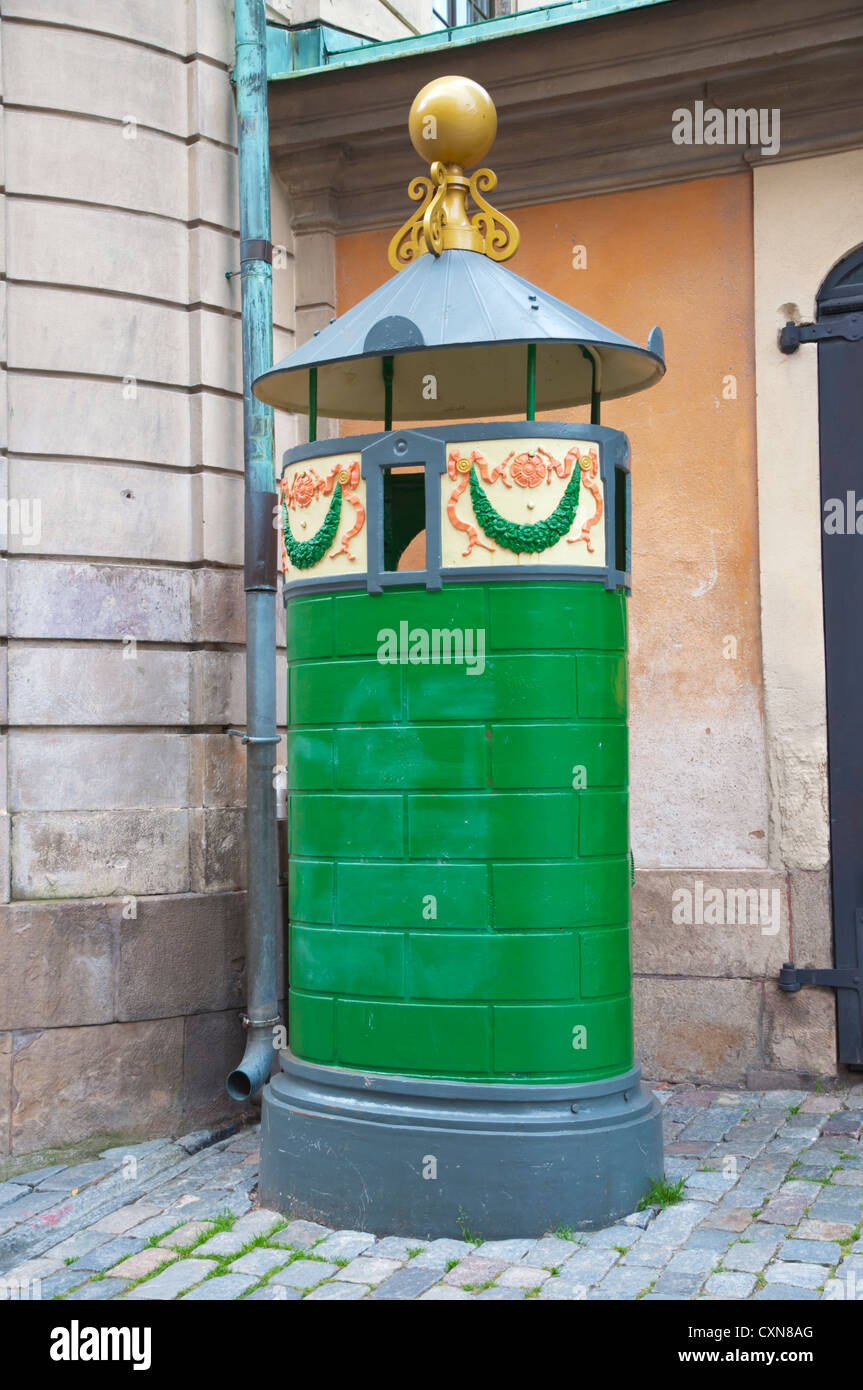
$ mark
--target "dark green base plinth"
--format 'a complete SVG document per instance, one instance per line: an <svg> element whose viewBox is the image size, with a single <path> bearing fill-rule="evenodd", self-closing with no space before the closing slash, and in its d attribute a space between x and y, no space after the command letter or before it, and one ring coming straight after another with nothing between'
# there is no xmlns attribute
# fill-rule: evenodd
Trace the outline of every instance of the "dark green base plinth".
<svg viewBox="0 0 863 1390"><path fill-rule="evenodd" d="M262 1205L331 1226L422 1238L457 1237L467 1228L486 1239L539 1235L556 1228L597 1229L633 1211L653 1180L663 1174L661 1113L655 1097L641 1084L639 1067L610 1080L576 1085L537 1085L464 1083L362 1073L308 1064L284 1053L281 1073L263 1090L261 1192Z"/></svg>

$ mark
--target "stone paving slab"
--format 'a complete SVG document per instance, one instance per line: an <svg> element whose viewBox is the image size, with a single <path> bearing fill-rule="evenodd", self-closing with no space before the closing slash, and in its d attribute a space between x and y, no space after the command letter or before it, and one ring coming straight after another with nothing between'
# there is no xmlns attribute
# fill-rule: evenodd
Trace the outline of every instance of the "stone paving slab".
<svg viewBox="0 0 863 1390"><path fill-rule="evenodd" d="M301 1292L283 1285L276 1285L268 1284L255 1289L247 1295L246 1301L299 1301L303 1296Z"/></svg>
<svg viewBox="0 0 863 1390"><path fill-rule="evenodd" d="M308 1249L326 1236L332 1233L330 1228L311 1222L300 1220L291 1222L272 1237L271 1243L298 1249Z"/></svg>
<svg viewBox="0 0 863 1390"><path fill-rule="evenodd" d="M283 1249L263 1246L251 1250L240 1258L232 1260L229 1272L255 1276L255 1280L260 1280L288 1262L290 1257L288 1252Z"/></svg>
<svg viewBox="0 0 863 1390"><path fill-rule="evenodd" d="M320 1286L307 1295L308 1300L313 1301L331 1300L348 1301L359 1300L371 1292L370 1287L358 1284L342 1283L329 1283Z"/></svg>
<svg viewBox="0 0 863 1390"><path fill-rule="evenodd" d="M203 1280L218 1268L214 1261L188 1258L178 1261L152 1278L132 1287L125 1296L131 1300L173 1300Z"/></svg>
<svg viewBox="0 0 863 1390"><path fill-rule="evenodd" d="M106 1271L109 1277L118 1277L130 1280L136 1280L152 1274L161 1266L167 1262L177 1258L174 1254L160 1247L147 1247L119 1262Z"/></svg>
<svg viewBox="0 0 863 1390"><path fill-rule="evenodd" d="M128 1256L136 1254L145 1247L143 1241L124 1236L120 1236L99 1245L74 1261L72 1267L83 1271L98 1272L106 1271ZM165 1252L163 1259L169 1257Z"/></svg>
<svg viewBox="0 0 863 1390"><path fill-rule="evenodd" d="M84 1301L106 1301L118 1298L128 1287L128 1280L116 1278L103 1278L105 1279L90 1282L85 1284L66 1295L66 1299L71 1302Z"/></svg>
<svg viewBox="0 0 863 1390"><path fill-rule="evenodd" d="M89 1163L36 1170L0 1185L0 1279L31 1281L31 1297L77 1300L288 1301L510 1301L808 1300L834 1297L852 1279L863 1282L863 1089L822 1098L802 1092L739 1092L668 1084L655 1090L665 1108L668 1182L683 1178L683 1189L594 1233L561 1228L537 1238L514 1231L506 1238L487 1240L435 1239L343 1230L261 1209L255 1204L259 1140L257 1128L202 1131L182 1139L115 1147ZM132 1181L121 1170L134 1157Z"/></svg>
<svg viewBox="0 0 863 1390"><path fill-rule="evenodd" d="M182 1296L182 1301L223 1301L235 1299L255 1286L256 1280L252 1276L235 1273L229 1274L208 1279L202 1284Z"/></svg>
<svg viewBox="0 0 863 1390"><path fill-rule="evenodd" d="M375 1286L398 1271L401 1262L391 1259L381 1258L375 1254L371 1256L360 1256L350 1262L347 1266L340 1268L335 1276L335 1280L359 1283Z"/></svg>
<svg viewBox="0 0 863 1390"><path fill-rule="evenodd" d="M303 1290L312 1288L324 1280L329 1279L338 1272L339 1266L317 1260L297 1260L270 1277L269 1282Z"/></svg>

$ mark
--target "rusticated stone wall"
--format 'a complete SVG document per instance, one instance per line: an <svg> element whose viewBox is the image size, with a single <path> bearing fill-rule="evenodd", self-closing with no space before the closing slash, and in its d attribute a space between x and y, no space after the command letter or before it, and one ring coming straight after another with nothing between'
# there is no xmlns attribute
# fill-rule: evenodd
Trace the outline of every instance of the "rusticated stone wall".
<svg viewBox="0 0 863 1390"><path fill-rule="evenodd" d="M109 0L4 0L2 11L4 297L1 497L7 524L2 563L2 820L0 939L0 1154L20 1154L105 1133L161 1134L232 1114L223 1079L242 1051L244 752L225 730L243 723L242 446L240 299L238 253L232 11L226 0L125 5ZM293 344L293 253L285 195L273 186L273 240L283 247L275 274L276 354ZM278 422L278 449L294 442L290 420Z"/></svg>

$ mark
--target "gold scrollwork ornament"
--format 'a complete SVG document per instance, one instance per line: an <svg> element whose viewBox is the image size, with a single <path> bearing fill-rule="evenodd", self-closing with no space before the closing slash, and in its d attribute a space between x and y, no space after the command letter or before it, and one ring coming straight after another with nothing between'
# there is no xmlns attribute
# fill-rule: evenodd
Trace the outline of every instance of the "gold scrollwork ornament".
<svg viewBox="0 0 863 1390"><path fill-rule="evenodd" d="M480 168L470 176L469 191L470 198L481 209L470 218L471 225L477 229L483 237L485 255L496 261L502 261L511 257L518 248L520 237L518 229L513 221L492 206L483 196L483 192L492 192L497 185L497 175L489 168Z"/></svg>

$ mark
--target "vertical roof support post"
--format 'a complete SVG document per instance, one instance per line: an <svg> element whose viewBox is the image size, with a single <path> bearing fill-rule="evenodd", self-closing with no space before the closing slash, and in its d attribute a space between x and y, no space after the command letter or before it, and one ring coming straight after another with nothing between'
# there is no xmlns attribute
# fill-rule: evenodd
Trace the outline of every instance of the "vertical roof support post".
<svg viewBox="0 0 863 1390"><path fill-rule="evenodd" d="M535 420L536 378L536 343L530 343L527 349L526 409L526 420Z"/></svg>
<svg viewBox="0 0 863 1390"><path fill-rule="evenodd" d="M314 367L309 370L309 385L308 436L309 442L315 442L317 438L317 405L318 383L318 369Z"/></svg>
<svg viewBox="0 0 863 1390"><path fill-rule="evenodd" d="M391 354L382 358L382 373L384 384L385 399L384 414L384 429L389 432L392 428L393 396L394 358Z"/></svg>
<svg viewBox="0 0 863 1390"><path fill-rule="evenodd" d="M247 976L246 1045L242 1061L227 1079L227 1090L234 1099L247 1100L269 1079L274 1056L273 1030L279 1021L276 959L277 875L276 801L273 774L274 752L279 740L276 729L276 641L275 604L277 564L273 410L254 396L251 383L272 364L272 246L270 240L269 149L264 0L234 0L236 59L234 74L237 106L242 326L244 448L246 640L246 730L242 737L247 749L247 897L246 972Z"/></svg>

